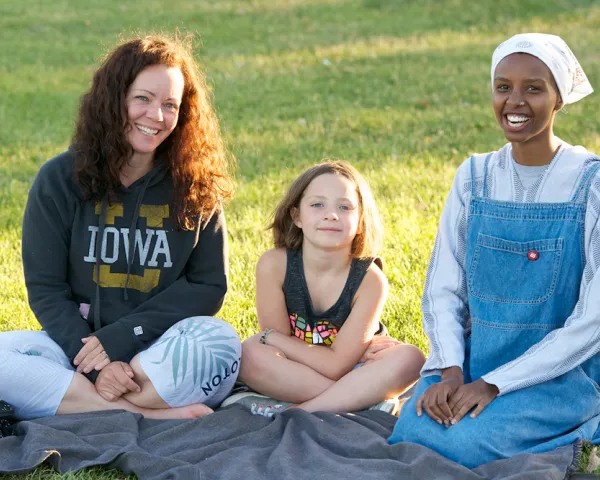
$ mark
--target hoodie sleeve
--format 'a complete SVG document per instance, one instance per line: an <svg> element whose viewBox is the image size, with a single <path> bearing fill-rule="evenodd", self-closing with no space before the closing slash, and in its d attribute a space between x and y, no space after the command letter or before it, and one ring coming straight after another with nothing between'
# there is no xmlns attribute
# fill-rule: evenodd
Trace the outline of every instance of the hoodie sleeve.
<svg viewBox="0 0 600 480"><path fill-rule="evenodd" d="M30 307L43 328L72 361L83 346L81 339L90 335L91 329L86 320L81 317L78 303L72 300L72 292L67 276L72 223L78 199L70 188L70 169L63 169L64 158L58 157L42 166L30 190L24 215L22 233L22 258L26 285Z"/></svg>
<svg viewBox="0 0 600 480"><path fill-rule="evenodd" d="M225 219L222 213L213 215L200 231L198 241L186 265L185 273L170 285L115 322L105 326L94 333L99 339L111 360L126 360L147 346L180 320L194 316L214 316L222 306L227 287L227 275L228 255Z"/></svg>

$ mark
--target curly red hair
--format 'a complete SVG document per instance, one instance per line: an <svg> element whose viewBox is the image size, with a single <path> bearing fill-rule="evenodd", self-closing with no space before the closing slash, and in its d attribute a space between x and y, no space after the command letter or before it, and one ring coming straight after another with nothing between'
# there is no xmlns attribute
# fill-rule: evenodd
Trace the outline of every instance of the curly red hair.
<svg viewBox="0 0 600 480"><path fill-rule="evenodd" d="M191 53L191 41L162 35L150 35L125 41L110 52L94 75L90 90L82 96L72 147L74 158L74 175L86 199L98 199L107 194L111 200L117 198L121 183L119 173L124 163L133 153L124 128L127 117L126 97L128 90L138 74L148 66L159 65L180 68L184 78L184 88L177 126L168 138L157 149L156 158L166 158L174 187L172 202L172 218L184 230L194 229L202 218L221 208L221 201L230 197L234 191L230 170L232 159L224 147L217 118L211 103L204 74L200 71Z"/></svg>

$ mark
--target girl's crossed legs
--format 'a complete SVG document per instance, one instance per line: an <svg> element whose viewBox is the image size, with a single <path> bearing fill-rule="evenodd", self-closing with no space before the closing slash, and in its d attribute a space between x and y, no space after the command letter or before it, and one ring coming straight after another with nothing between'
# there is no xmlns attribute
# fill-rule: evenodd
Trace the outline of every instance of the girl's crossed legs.
<svg viewBox="0 0 600 480"><path fill-rule="evenodd" d="M337 381L328 378L303 364L288 359L281 350L258 342L258 334L244 341L242 346L243 358L240 379L255 391L276 399L297 404L296 407L310 412L319 411L356 411L365 409L383 400L397 397L413 385L419 378L419 373L424 361L424 355L416 346L405 344L400 344L378 352L374 359L366 362L359 368L355 368Z"/></svg>

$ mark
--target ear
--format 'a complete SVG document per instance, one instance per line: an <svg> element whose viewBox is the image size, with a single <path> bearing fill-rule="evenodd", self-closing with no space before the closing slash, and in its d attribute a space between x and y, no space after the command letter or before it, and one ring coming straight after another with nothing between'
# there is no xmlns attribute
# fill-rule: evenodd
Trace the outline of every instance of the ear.
<svg viewBox="0 0 600 480"><path fill-rule="evenodd" d="M557 112L563 107L563 103L562 100L559 94L555 107L555 111L557 111Z"/></svg>
<svg viewBox="0 0 600 480"><path fill-rule="evenodd" d="M299 228L301 229L302 228L299 216L299 208L295 207L292 207L290 211L290 215L294 224Z"/></svg>

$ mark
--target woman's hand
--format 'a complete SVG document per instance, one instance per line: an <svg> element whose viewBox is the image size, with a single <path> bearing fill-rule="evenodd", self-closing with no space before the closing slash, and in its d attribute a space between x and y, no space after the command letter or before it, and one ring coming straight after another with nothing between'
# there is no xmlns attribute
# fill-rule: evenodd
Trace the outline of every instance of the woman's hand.
<svg viewBox="0 0 600 480"><path fill-rule="evenodd" d="M82 339L84 345L76 356L73 362L77 368L77 372L82 373L88 373L94 370L100 371L110 363L110 360L98 338L94 336L90 336Z"/></svg>
<svg viewBox="0 0 600 480"><path fill-rule="evenodd" d="M449 403L455 393L464 383L464 376L460 367L451 367L443 370L441 382L431 385L417 401L416 405L417 415L422 416L423 408L431 419L440 424L449 426L454 415Z"/></svg>
<svg viewBox="0 0 600 480"><path fill-rule="evenodd" d="M480 378L474 382L460 386L453 395L450 401L450 408L453 412L453 416L450 423L454 425L460 421L468 412L476 406L478 407L470 414L470 418L475 418L483 411L485 407L493 401L499 393L499 391L496 385L486 383L483 379Z"/></svg>
<svg viewBox="0 0 600 480"><path fill-rule="evenodd" d="M374 336L371 341L369 345L358 362L362 363L366 363L375 359L377 353L388 348L401 344L401 342L392 337L384 336Z"/></svg>
<svg viewBox="0 0 600 480"><path fill-rule="evenodd" d="M141 387L133 380L134 373L130 365L124 362L112 362L104 368L99 374L95 384L97 392L106 400L110 402L116 401L123 395L130 392L140 393Z"/></svg>

